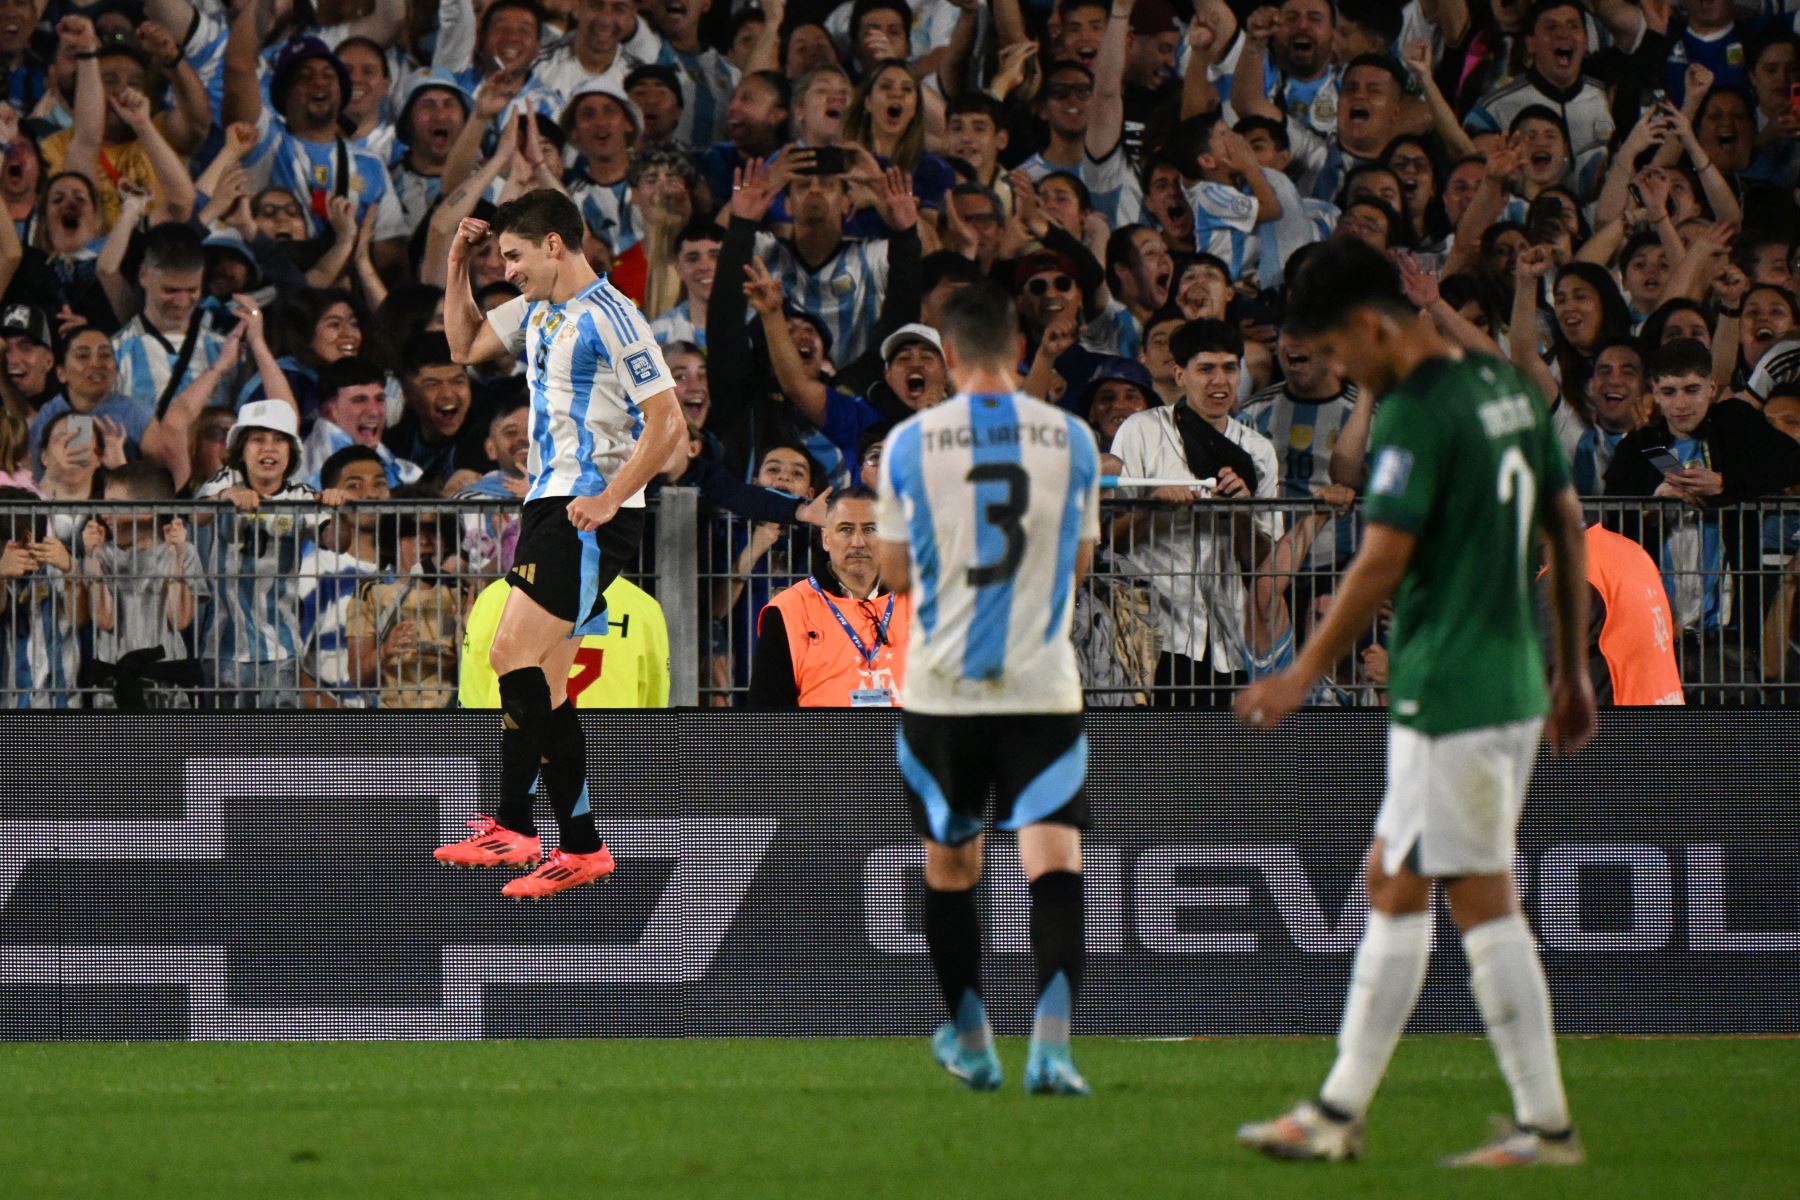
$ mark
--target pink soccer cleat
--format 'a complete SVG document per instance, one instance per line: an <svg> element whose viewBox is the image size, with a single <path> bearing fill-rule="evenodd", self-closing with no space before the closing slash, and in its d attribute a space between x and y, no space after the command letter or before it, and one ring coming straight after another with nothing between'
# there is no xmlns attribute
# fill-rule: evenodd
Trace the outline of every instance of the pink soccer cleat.
<svg viewBox="0 0 1800 1200"><path fill-rule="evenodd" d="M616 861L603 844L598 851L587 854L572 854L556 849L534 873L511 881L502 890L502 896L515 899L542 899L579 886L596 882L613 872Z"/></svg>
<svg viewBox="0 0 1800 1200"><path fill-rule="evenodd" d="M463 868L488 868L500 866L527 868L535 866L542 856L541 839L504 828L485 815L478 814L466 823L474 832L463 840L439 847L433 852L436 859L448 865Z"/></svg>

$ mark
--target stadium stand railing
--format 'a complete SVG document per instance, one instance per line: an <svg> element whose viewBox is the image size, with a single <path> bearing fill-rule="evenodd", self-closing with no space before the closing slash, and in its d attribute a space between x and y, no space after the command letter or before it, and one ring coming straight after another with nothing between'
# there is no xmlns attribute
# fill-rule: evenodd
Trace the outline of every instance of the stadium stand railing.
<svg viewBox="0 0 1800 1200"><path fill-rule="evenodd" d="M461 500L350 502L340 507L272 502L242 513L225 502L15 502L0 506L7 555L0 570L0 708L200 707L439 708L454 705L468 614L483 590L502 577L516 535L514 502ZM1186 703L1223 703L1247 676L1280 668L1321 618L1358 542L1359 518L1312 501L1216 501L1180 509L1109 499L1095 569L1075 595L1074 632L1090 706L1123 707L1170 701L1175 694L1158 683L1158 657L1170 648L1222 665L1185 692ZM1645 545L1662 578L1668 625L1688 704L1790 704L1800 693L1800 499L1700 510L1674 500L1588 501L1589 517ZM730 514L702 514L693 491L666 488L654 502L638 562L625 576L658 599L669 630L672 705L728 706L745 702L756 613L772 593L805 579L826 560L810 527L765 528ZM1386 614L1313 696L1316 705L1376 706L1384 702ZM169 530L178 518L192 552L173 549Z"/></svg>

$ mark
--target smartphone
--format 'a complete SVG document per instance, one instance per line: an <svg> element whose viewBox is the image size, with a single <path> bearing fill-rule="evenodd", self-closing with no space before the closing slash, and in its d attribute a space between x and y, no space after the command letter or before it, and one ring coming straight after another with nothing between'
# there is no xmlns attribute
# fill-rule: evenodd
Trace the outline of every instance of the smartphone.
<svg viewBox="0 0 1800 1200"><path fill-rule="evenodd" d="M1683 468L1681 462L1665 447L1654 447L1645 450L1644 454L1647 461L1664 476L1680 472Z"/></svg>
<svg viewBox="0 0 1800 1200"><path fill-rule="evenodd" d="M1648 206L1644 197L1640 189L1635 183L1628 184L1628 193L1633 202L1640 208L1647 210Z"/></svg>
<svg viewBox="0 0 1800 1200"><path fill-rule="evenodd" d="M1797 115L1800 115L1800 83L1790 84L1790 101L1792 109Z"/></svg>
<svg viewBox="0 0 1800 1200"><path fill-rule="evenodd" d="M92 450L95 443L96 424L93 415L71 415L68 420L69 436L66 445L67 452L72 454Z"/></svg>
<svg viewBox="0 0 1800 1200"><path fill-rule="evenodd" d="M847 170L846 156L842 146L826 146L813 149L813 166L805 174L820 176L845 174Z"/></svg>

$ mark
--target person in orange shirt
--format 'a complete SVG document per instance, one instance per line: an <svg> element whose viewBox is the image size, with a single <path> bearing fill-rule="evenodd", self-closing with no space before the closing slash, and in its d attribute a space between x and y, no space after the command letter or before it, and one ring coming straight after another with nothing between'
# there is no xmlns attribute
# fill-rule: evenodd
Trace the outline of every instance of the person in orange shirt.
<svg viewBox="0 0 1800 1200"><path fill-rule="evenodd" d="M1684 705L1685 701L1675 649L1677 636L1660 570L1641 544L1592 523L1585 532L1590 621L1588 634L1589 672L1600 706ZM1548 602L1546 571L1539 576L1540 613Z"/></svg>
<svg viewBox="0 0 1800 1200"><path fill-rule="evenodd" d="M875 557L875 495L863 486L853 486L831 496L821 537L830 566L773 596L760 615L748 700L752 708L897 707L903 680L906 640L911 617L909 596L892 594L880 585Z"/></svg>

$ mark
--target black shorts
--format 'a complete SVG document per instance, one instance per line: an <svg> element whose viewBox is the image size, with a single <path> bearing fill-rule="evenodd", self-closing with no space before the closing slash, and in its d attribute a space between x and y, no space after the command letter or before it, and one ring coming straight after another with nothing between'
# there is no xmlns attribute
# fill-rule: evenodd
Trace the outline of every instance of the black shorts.
<svg viewBox="0 0 1800 1200"><path fill-rule="evenodd" d="M915 827L921 836L942 844L960 845L981 832L990 789L995 796L994 817L998 828L1016 830L1033 823L1050 822L1084 828L1089 824L1085 785L1088 750L1081 713L950 716L903 712L898 744L899 762Z"/></svg>
<svg viewBox="0 0 1800 1200"><path fill-rule="evenodd" d="M636 563L645 517L644 508L621 508L609 522L588 533L578 532L567 515L567 507L573 497L561 496L529 501L523 508L513 565L507 576L509 584L525 592L551 615L571 622L582 632L603 632L595 620L605 609L604 591L626 566Z"/></svg>

